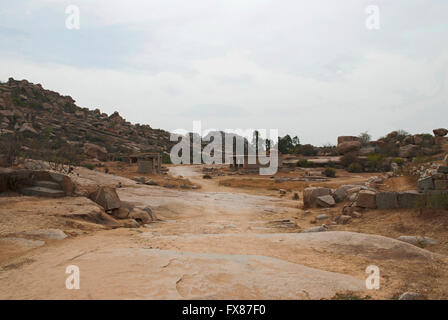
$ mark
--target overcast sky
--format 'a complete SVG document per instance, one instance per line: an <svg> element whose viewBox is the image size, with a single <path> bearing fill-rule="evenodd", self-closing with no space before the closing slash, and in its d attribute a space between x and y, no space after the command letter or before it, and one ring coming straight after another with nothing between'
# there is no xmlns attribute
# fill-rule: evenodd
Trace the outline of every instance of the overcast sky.
<svg viewBox="0 0 448 320"><path fill-rule="evenodd" d="M201 120L203 127L219 129L278 128L281 134L298 135L302 143L322 144L335 143L338 135L355 135L367 130L375 139L395 129L403 129L413 133L430 132L435 128L448 126L448 0L438 0L159 0L155 1L123 0L1 0L0 5L0 80L5 81L10 77L25 79L74 98L80 107L99 108L108 114L117 111L129 121L167 130L183 129L192 130L192 120ZM66 8L70 3L80 8L80 30L66 29ZM365 25L368 5L378 6L380 15L380 29L369 30Z"/></svg>

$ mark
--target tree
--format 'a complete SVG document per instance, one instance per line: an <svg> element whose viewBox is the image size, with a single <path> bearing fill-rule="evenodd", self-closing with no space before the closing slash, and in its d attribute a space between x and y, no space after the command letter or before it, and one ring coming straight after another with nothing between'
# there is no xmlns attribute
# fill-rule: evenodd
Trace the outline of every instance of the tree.
<svg viewBox="0 0 448 320"><path fill-rule="evenodd" d="M367 132L362 132L359 136L360 140L361 138L361 143L362 145L366 145L367 143L371 141L371 135L366 131Z"/></svg>
<svg viewBox="0 0 448 320"><path fill-rule="evenodd" d="M7 166L13 166L21 147L21 138L17 135L19 134L15 133L5 137L1 142L0 140L0 152L4 155L5 161Z"/></svg>

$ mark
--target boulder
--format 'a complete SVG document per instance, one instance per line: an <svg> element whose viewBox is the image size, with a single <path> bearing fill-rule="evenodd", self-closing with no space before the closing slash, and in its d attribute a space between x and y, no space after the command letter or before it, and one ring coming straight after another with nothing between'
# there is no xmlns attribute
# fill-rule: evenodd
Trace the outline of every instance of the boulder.
<svg viewBox="0 0 448 320"><path fill-rule="evenodd" d="M325 195L323 196L317 197L316 202L317 205L323 207L327 208L328 207L333 207L336 203L334 199L331 195Z"/></svg>
<svg viewBox="0 0 448 320"><path fill-rule="evenodd" d="M361 142L357 141L350 141L346 142L343 142L337 145L337 151L341 154L345 154L351 152L357 151L359 150L361 146Z"/></svg>
<svg viewBox="0 0 448 320"><path fill-rule="evenodd" d="M354 136L339 136L337 139L337 141L338 145L345 142L350 142L354 141L361 142L361 138Z"/></svg>
<svg viewBox="0 0 448 320"><path fill-rule="evenodd" d="M140 226L140 225L136 220L132 219L126 219L124 220L120 220L120 223L122 227L127 228L139 228Z"/></svg>
<svg viewBox="0 0 448 320"><path fill-rule="evenodd" d="M116 192L115 188L107 187L100 187L88 197L105 209L106 211L120 208L121 206L121 202Z"/></svg>
<svg viewBox="0 0 448 320"><path fill-rule="evenodd" d="M358 196L356 202L356 206L364 208L368 208L372 209L376 207L376 192L368 190L361 190L358 194Z"/></svg>
<svg viewBox="0 0 448 320"><path fill-rule="evenodd" d="M423 205L424 201L424 195L414 190L409 190L411 191L406 191L398 193L398 198L397 196L398 203L398 207L406 209L419 207L417 206L422 205Z"/></svg>
<svg viewBox="0 0 448 320"><path fill-rule="evenodd" d="M368 155L376 153L376 148L373 146L368 146L360 148L359 153L359 155L364 156L368 156Z"/></svg>
<svg viewBox="0 0 448 320"><path fill-rule="evenodd" d="M447 135L448 134L448 130L444 128L440 128L438 129L434 129L433 132L435 136L443 137Z"/></svg>
<svg viewBox="0 0 448 320"><path fill-rule="evenodd" d="M429 190L433 190L434 188L434 184L433 179L430 175L429 177L422 178L418 180L418 188L420 192L424 192Z"/></svg>
<svg viewBox="0 0 448 320"><path fill-rule="evenodd" d="M122 208L113 209L112 212L112 216L117 219L127 219L129 215L130 212L129 209L125 208L122 207Z"/></svg>
<svg viewBox="0 0 448 320"><path fill-rule="evenodd" d="M106 149L95 144L89 143L85 143L84 146L84 153L90 157L95 158L101 161L107 161L107 151Z"/></svg>
<svg viewBox="0 0 448 320"><path fill-rule="evenodd" d="M397 193L395 192L378 192L376 195L376 207L379 209L394 209L398 208L398 200Z"/></svg>
<svg viewBox="0 0 448 320"><path fill-rule="evenodd" d="M152 220L150 216L147 212L143 210L138 208L134 208L129 213L128 218L133 219L142 223L143 224L147 224L151 222Z"/></svg>
<svg viewBox="0 0 448 320"><path fill-rule="evenodd" d="M331 190L330 188L320 187L309 187L304 189L303 194L303 199L304 205L305 207L309 207L315 205L317 198L321 196L329 195L331 194Z"/></svg>
<svg viewBox="0 0 448 320"><path fill-rule="evenodd" d="M405 292L397 299L400 300L423 300L423 298L419 293L411 292Z"/></svg>
<svg viewBox="0 0 448 320"><path fill-rule="evenodd" d="M437 241L433 239L428 237L410 236L401 236L397 238L397 240L412 244L413 245L420 246L433 245L437 245L438 243Z"/></svg>
<svg viewBox="0 0 448 320"><path fill-rule="evenodd" d="M357 187L356 185L343 185L339 187L338 187L333 194L333 196L336 202L340 202L344 201L347 197L349 193L347 191Z"/></svg>
<svg viewBox="0 0 448 320"><path fill-rule="evenodd" d="M407 145L406 145L399 148L399 157L404 158L409 158L415 156L415 155L418 150L418 146L411 144Z"/></svg>
<svg viewBox="0 0 448 320"><path fill-rule="evenodd" d="M312 227L309 228L304 230L304 231L301 232L303 233L310 233L319 232L323 232L328 230L328 228L324 223L322 226Z"/></svg>

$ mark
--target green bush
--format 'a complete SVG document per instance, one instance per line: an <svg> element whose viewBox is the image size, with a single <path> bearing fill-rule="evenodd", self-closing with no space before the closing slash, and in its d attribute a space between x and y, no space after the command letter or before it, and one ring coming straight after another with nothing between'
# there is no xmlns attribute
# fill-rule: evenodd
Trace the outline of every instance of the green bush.
<svg viewBox="0 0 448 320"><path fill-rule="evenodd" d="M404 159L399 157L397 157L395 158L391 161L399 165L403 165L404 163Z"/></svg>
<svg viewBox="0 0 448 320"><path fill-rule="evenodd" d="M348 171L354 173L359 173L363 171L363 167L359 163L355 162L353 163L351 163L348 168Z"/></svg>
<svg viewBox="0 0 448 320"><path fill-rule="evenodd" d="M90 163L86 164L83 164L82 166L90 170L92 170L96 167L92 164L88 164Z"/></svg>
<svg viewBox="0 0 448 320"><path fill-rule="evenodd" d="M162 164L172 164L171 160L170 155L166 153L162 153Z"/></svg>
<svg viewBox="0 0 448 320"><path fill-rule="evenodd" d="M297 163L296 165L297 167L310 168L314 167L314 165L311 161L310 163L307 159L300 159Z"/></svg>
<svg viewBox="0 0 448 320"><path fill-rule="evenodd" d="M334 169L330 168L326 168L322 173L327 177L335 177L336 175L336 171Z"/></svg>

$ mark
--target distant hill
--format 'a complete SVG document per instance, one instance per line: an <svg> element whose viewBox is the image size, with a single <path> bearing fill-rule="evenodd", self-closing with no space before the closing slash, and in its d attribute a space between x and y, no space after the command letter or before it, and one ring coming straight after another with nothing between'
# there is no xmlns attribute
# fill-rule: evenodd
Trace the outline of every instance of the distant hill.
<svg viewBox="0 0 448 320"><path fill-rule="evenodd" d="M9 144L16 139L20 142L20 154L32 158L46 160L58 160L67 162L78 163L95 156L97 150L104 158L104 152L107 151L107 159L116 159L134 152L168 152L174 143L169 141L170 133L159 129L154 129L147 125L132 124L124 119L116 112L109 116L98 109L92 110L85 108L78 107L71 96L63 96L56 92L44 89L40 84L34 84L24 80L18 81L11 78L5 83L0 83L0 139Z"/></svg>

